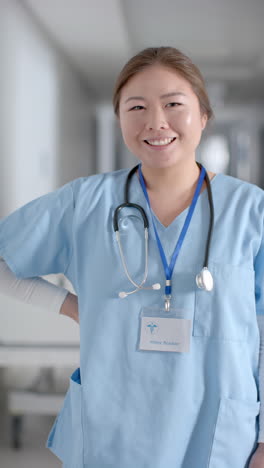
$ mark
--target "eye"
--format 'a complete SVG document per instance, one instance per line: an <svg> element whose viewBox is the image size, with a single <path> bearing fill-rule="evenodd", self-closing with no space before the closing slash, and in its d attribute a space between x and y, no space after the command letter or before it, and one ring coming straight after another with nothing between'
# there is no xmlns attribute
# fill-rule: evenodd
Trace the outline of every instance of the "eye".
<svg viewBox="0 0 264 468"><path fill-rule="evenodd" d="M131 110L129 111L136 110L140 110L144 108L143 106L138 105L136 106L135 106L128 110Z"/></svg>
<svg viewBox="0 0 264 468"><path fill-rule="evenodd" d="M168 107L177 107L182 105L182 103L176 102L173 102L169 103L165 106Z"/></svg>

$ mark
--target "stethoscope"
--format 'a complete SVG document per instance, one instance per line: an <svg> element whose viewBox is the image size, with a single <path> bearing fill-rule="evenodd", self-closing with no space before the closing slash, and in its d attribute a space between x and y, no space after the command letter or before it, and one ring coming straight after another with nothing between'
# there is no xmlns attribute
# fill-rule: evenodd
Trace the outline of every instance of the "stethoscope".
<svg viewBox="0 0 264 468"><path fill-rule="evenodd" d="M129 292L120 292L118 297L124 298L131 294L143 289L148 289L159 290L161 286L158 282L149 286L144 286L147 279L148 271L148 238L149 224L147 216L143 208L137 204L129 202L129 188L132 177L139 168L139 165L132 168L127 177L124 190L124 203L120 204L115 210L113 220L113 225L116 237L118 243L119 251L123 267L126 275L131 284L137 289ZM136 283L130 276L125 259L120 237L118 222L120 213L123 208L132 208L138 210L142 218L144 224L145 246L145 266L143 278L140 284ZM205 254L202 270L196 276L196 281L197 287L206 291L211 291L213 288L213 278L208 266L208 262L211 242L214 222L214 208L210 180L208 174L201 164L197 162L197 164L201 170L203 169L205 173L205 179L207 187L208 198L210 209L210 221L208 231ZM165 298L165 309L170 310L170 297Z"/></svg>

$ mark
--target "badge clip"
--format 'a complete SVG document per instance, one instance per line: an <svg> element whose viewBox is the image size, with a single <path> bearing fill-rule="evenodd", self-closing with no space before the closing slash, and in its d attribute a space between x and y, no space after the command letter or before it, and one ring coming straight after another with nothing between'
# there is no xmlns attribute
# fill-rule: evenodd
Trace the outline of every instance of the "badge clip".
<svg viewBox="0 0 264 468"><path fill-rule="evenodd" d="M168 312L170 311L171 299L171 295L166 295L164 296L165 300L165 311Z"/></svg>

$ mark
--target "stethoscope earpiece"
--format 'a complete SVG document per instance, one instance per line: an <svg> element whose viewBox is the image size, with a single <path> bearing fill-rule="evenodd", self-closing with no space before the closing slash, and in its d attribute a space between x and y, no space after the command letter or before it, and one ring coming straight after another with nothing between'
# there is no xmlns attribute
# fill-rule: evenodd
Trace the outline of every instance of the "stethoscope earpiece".
<svg viewBox="0 0 264 468"><path fill-rule="evenodd" d="M208 269L207 267L204 267L199 274L196 275L196 283L198 287L198 288L202 289L206 291L211 291L213 288L213 279L212 275Z"/></svg>
<svg viewBox="0 0 264 468"><path fill-rule="evenodd" d="M118 296L120 296L118 297L122 299L126 297L127 297L127 293L125 292L119 292Z"/></svg>
<svg viewBox="0 0 264 468"><path fill-rule="evenodd" d="M139 284L141 285L137 285L137 288L134 290L129 292L125 292L123 291L118 293L119 298L123 299L127 297L127 296L136 292L141 289L147 290L145 289L152 290L159 290L161 287L162 286L158 283L153 284L152 286L146 287L143 286L143 283ZM134 282L133 284L135 284Z"/></svg>

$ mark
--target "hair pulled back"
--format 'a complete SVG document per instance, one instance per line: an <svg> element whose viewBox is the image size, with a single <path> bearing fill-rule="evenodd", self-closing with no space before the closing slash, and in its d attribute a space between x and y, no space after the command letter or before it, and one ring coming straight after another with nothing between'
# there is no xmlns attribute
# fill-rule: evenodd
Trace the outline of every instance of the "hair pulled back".
<svg viewBox="0 0 264 468"><path fill-rule="evenodd" d="M159 65L172 69L179 74L189 82L200 103L200 109L202 115L206 114L209 121L212 118L213 114L206 88L204 79L198 67L192 62L190 58L174 47L151 47L143 50L134 56L125 64L118 77L114 88L113 99L114 112L118 117L119 113L120 96L122 89L125 85L133 76L142 71L148 66Z"/></svg>

